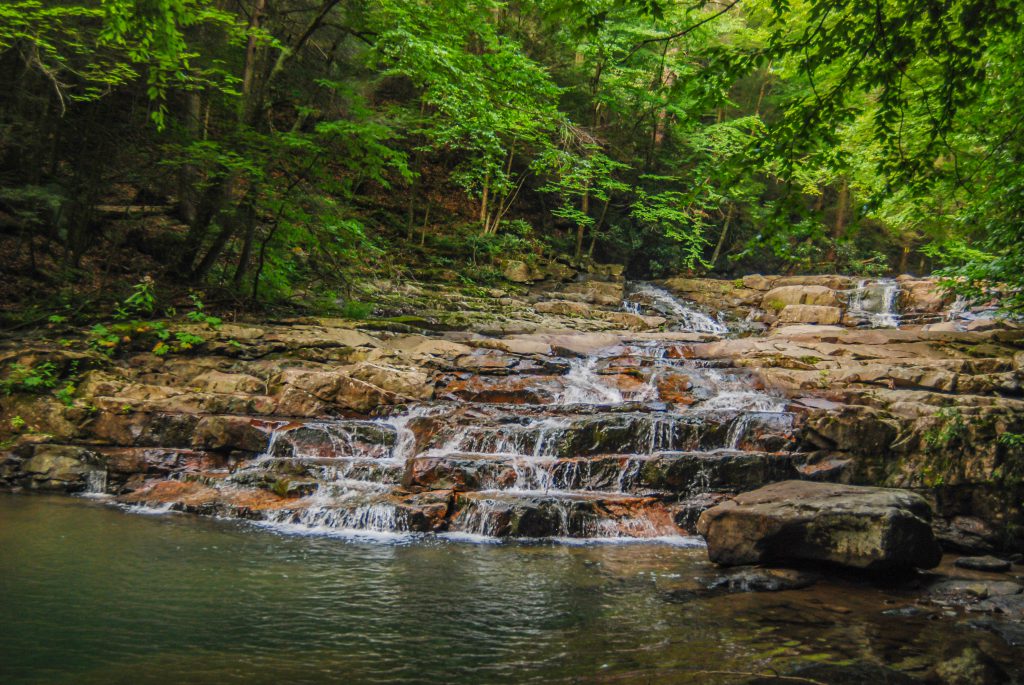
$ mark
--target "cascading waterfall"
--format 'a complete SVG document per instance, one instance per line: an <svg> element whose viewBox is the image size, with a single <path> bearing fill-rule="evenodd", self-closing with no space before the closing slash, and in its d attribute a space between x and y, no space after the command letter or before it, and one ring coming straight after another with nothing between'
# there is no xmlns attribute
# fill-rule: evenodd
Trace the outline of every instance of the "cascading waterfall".
<svg viewBox="0 0 1024 685"><path fill-rule="evenodd" d="M897 311L897 302L900 291L899 283L893 279L880 279L873 281L861 280L853 291L848 291L847 317L866 321L871 328L894 328L899 327L900 317Z"/></svg>
<svg viewBox="0 0 1024 685"><path fill-rule="evenodd" d="M556 404L602 404L606 405L619 404L623 402L622 392L615 388L611 387L602 382L596 371L598 357L591 356L586 358L574 359L570 362L570 369L564 378L566 386L557 399Z"/></svg>
<svg viewBox="0 0 1024 685"><path fill-rule="evenodd" d="M355 531L359 534L445 532L475 536L621 539L684 536L676 520L693 520L688 497L731 486L729 479L743 465L788 449L792 420L784 399L757 388L754 377L745 371L687 359L677 344L647 341L602 350L601 354L571 359L556 402L544 405L494 404L450 401L416 404L388 416L365 420L340 419L282 423L269 434L264 453L238 466L227 476L208 480L225 493L268 490L280 497L272 508L242 510L284 530ZM677 390L670 400L661 397L662 380ZM748 461L723 469L717 465L738 456Z"/></svg>
<svg viewBox="0 0 1024 685"><path fill-rule="evenodd" d="M676 323L676 330L683 331L724 335L729 333L728 327L722 322L699 310L685 304L674 297L666 290L647 283L640 283L635 286L623 306L626 311L641 313L642 307L646 306ZM627 303L635 304L635 308L627 307Z"/></svg>

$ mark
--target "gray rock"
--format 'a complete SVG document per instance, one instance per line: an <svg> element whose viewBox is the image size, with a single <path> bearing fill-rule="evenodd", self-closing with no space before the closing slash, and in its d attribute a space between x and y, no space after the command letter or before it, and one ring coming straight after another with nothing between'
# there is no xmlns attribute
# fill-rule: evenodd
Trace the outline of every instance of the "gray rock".
<svg viewBox="0 0 1024 685"><path fill-rule="evenodd" d="M1007 594L992 596L976 605L971 609L981 612L993 613L1000 614L1009 619L1017 621L1024 621L1024 594L1017 593L1013 594Z"/></svg>
<svg viewBox="0 0 1024 685"><path fill-rule="evenodd" d="M941 604L968 604L994 597L1013 595L1021 593L1022 587L1016 583L1005 581L981 580L955 578L938 582L929 588L928 595L931 600Z"/></svg>
<svg viewBox="0 0 1024 685"><path fill-rule="evenodd" d="M799 481L784 481L742 494L703 513L698 522L698 531L707 541L710 560L722 565L767 564L794 564L824 562L860 569L874 570L934 567L940 562L941 552L932 534L930 506L918 495L902 490Z"/></svg>
<svg viewBox="0 0 1024 685"><path fill-rule="evenodd" d="M966 569L998 573L1010 571L1012 564L1008 561L991 556L979 556L977 557L961 557L954 562L955 566Z"/></svg>

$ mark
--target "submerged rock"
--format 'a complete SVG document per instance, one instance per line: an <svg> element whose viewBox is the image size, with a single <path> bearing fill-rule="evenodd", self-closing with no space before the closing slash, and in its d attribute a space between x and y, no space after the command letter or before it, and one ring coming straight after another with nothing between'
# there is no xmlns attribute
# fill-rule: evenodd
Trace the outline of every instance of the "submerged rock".
<svg viewBox="0 0 1024 685"><path fill-rule="evenodd" d="M698 522L698 532L706 538L710 560L723 565L739 565L760 563L781 564L824 562L860 569L874 570L935 567L942 555L930 528L931 511L926 501L916 494L901 490L798 481L784 481L742 494L703 513Z"/></svg>
<svg viewBox="0 0 1024 685"><path fill-rule="evenodd" d="M800 589L813 585L818 579L817 575L809 572L791 569L745 569L729 573L715 579L708 583L707 588L713 590L732 592L771 592Z"/></svg>
<svg viewBox="0 0 1024 685"><path fill-rule="evenodd" d="M1000 573L1009 571L1013 565L1009 561L1003 560L993 556L979 556L975 557L961 557L954 562L954 565L961 568L980 571Z"/></svg>

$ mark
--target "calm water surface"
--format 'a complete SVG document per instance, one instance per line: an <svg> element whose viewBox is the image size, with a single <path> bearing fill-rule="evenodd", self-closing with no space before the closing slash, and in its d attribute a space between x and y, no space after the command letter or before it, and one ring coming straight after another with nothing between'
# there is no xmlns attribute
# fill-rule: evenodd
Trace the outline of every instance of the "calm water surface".
<svg viewBox="0 0 1024 685"><path fill-rule="evenodd" d="M436 539L364 539L286 535L236 522L211 521L184 515L139 516L99 502L71 498L0 495L0 682L11 683L729 683L745 679L721 671L783 670L801 661L845 662L865 660L923 673L949 646L968 641L1011 662L1014 657L993 635L947 620L888 617L881 612L910 600L873 587L820 585L807 591L699 597L689 593L715 574L703 551L660 544L583 545L474 544Z"/></svg>

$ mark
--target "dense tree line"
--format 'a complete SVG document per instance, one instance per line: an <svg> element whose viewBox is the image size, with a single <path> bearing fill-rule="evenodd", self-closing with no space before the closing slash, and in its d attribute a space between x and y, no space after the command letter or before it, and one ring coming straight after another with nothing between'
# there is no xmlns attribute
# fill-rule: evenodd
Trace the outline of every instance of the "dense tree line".
<svg viewBox="0 0 1024 685"><path fill-rule="evenodd" d="M1024 7L1009 0L759 0L686 3L661 0L147 0L13 0L0 7L0 229L19 254L8 261L37 270L44 257L62 265L61 279L130 241L158 261L167 273L191 283L216 282L249 298L283 296L299 284L327 284L356 266L405 263L416 255L438 264L471 262L467 277L486 281L499 257L515 254L625 262L635 275L659 276L688 269L725 274L750 270L893 272L945 270L977 294L996 283L1024 281L1024 140L1018 113L1024 97ZM139 235L119 235L110 216L125 205L160 208L162 222Z"/></svg>

